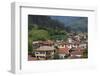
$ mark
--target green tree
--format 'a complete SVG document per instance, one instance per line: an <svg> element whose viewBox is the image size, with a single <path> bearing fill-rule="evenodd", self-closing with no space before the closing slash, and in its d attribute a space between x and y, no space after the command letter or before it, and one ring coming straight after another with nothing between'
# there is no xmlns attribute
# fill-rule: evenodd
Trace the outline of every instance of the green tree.
<svg viewBox="0 0 100 76"><path fill-rule="evenodd" d="M32 38L33 41L40 40L48 40L50 37L48 31L44 30L40 29L42 30L34 29L36 30L33 29L29 34Z"/></svg>
<svg viewBox="0 0 100 76"><path fill-rule="evenodd" d="M88 49L85 49L84 53L83 51L83 55L82 58L88 58Z"/></svg>
<svg viewBox="0 0 100 76"><path fill-rule="evenodd" d="M50 39L50 37L48 31L44 30L35 29L33 28L32 30L28 32L28 51L31 52L32 52L32 41L42 40L46 40Z"/></svg>
<svg viewBox="0 0 100 76"><path fill-rule="evenodd" d="M28 52L31 53L32 51L32 39L30 38L28 38Z"/></svg>

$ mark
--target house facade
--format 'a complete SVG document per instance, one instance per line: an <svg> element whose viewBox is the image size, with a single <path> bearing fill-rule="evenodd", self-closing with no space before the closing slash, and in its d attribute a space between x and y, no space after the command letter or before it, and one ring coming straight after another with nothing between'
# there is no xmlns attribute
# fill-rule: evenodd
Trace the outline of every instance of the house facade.
<svg viewBox="0 0 100 76"><path fill-rule="evenodd" d="M34 56L38 59L42 59L40 60L44 59L48 59L53 58L54 54L54 50L55 50L53 41L49 40L45 41L33 41L32 46L33 44L33 48Z"/></svg>
<svg viewBox="0 0 100 76"><path fill-rule="evenodd" d="M69 55L70 46L68 47L69 46L65 43L61 43L60 45L59 43L58 50L59 58L64 59L66 55Z"/></svg>
<svg viewBox="0 0 100 76"><path fill-rule="evenodd" d="M48 59L53 58L54 54L54 52L55 48L52 46L40 46L39 48L35 49L35 57L38 59Z"/></svg>

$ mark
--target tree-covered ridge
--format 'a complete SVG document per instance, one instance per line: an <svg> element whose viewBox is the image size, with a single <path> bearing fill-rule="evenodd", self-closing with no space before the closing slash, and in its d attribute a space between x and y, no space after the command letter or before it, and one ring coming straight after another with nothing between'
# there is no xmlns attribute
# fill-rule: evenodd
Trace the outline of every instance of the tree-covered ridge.
<svg viewBox="0 0 100 76"><path fill-rule="evenodd" d="M78 17L64 16L50 16L36 15L29 15L28 18L29 31L32 27L37 27L32 25L34 24L38 25L39 28L46 28L57 29L62 30L62 29L68 32L72 31L77 32L87 32L88 26L88 17Z"/></svg>
<svg viewBox="0 0 100 76"><path fill-rule="evenodd" d="M88 30L88 18L86 17L82 17L80 18L81 17L77 18L78 19L74 21L69 24L66 28L67 31L67 28L71 28L69 29L75 32L87 32Z"/></svg>
<svg viewBox="0 0 100 76"><path fill-rule="evenodd" d="M30 31L32 27L37 27L32 24L36 24L39 28L46 28L59 29L64 29L65 28L63 23L58 21L58 20L55 19L55 20L50 17L51 16L47 16L35 15L29 15L28 17L28 21L29 29Z"/></svg>
<svg viewBox="0 0 100 76"><path fill-rule="evenodd" d="M88 17L81 17L67 16L58 16L54 17L53 15L52 19L56 19L60 21L61 22L63 22L66 29L66 31L71 32L69 31L80 32L87 32L88 26Z"/></svg>

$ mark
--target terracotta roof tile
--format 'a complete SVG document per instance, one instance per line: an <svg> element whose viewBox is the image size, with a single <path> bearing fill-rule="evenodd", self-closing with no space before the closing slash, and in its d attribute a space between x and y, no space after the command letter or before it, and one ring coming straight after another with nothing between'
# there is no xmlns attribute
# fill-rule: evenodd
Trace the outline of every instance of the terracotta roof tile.
<svg viewBox="0 0 100 76"><path fill-rule="evenodd" d="M61 54L68 54L70 49L71 48L66 47L64 48L59 48L58 52Z"/></svg>

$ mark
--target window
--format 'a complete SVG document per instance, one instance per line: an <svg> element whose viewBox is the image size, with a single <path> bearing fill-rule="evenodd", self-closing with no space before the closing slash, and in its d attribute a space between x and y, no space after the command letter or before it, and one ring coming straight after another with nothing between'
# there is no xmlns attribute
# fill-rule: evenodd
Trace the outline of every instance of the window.
<svg viewBox="0 0 100 76"><path fill-rule="evenodd" d="M45 54L45 52L40 52L40 54Z"/></svg>
<svg viewBox="0 0 100 76"><path fill-rule="evenodd" d="M34 53L37 54L39 54L39 52Z"/></svg>

